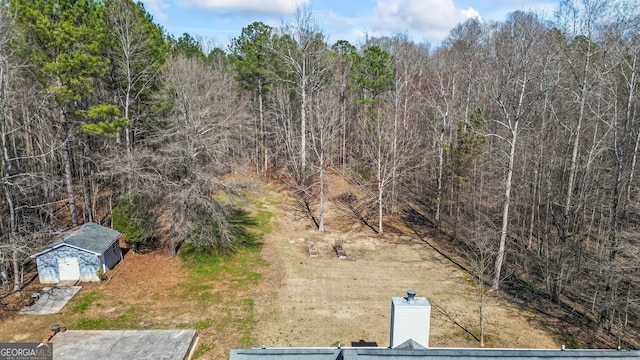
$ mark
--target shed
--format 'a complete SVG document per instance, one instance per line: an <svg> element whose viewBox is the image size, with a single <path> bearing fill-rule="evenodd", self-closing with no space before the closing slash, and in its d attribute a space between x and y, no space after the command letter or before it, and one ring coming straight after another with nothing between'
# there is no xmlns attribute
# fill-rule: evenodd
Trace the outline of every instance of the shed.
<svg viewBox="0 0 640 360"><path fill-rule="evenodd" d="M105 272L113 267L122 259L122 255L118 240L122 234L117 231L94 223L88 222L78 229L63 236L44 247L30 257L36 260L39 278L41 283L57 283L63 281L100 281L98 274L99 268Z"/></svg>

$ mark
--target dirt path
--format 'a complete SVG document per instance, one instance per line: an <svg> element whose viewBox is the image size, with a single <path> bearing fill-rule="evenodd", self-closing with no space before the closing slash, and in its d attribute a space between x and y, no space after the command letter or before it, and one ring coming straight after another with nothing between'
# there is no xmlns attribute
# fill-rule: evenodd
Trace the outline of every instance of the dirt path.
<svg viewBox="0 0 640 360"><path fill-rule="evenodd" d="M474 334L479 334L478 321L478 287L472 278L413 236L398 234L385 234L382 238L358 222L346 209L330 205L325 225L328 231L322 235L308 225L312 222L302 217L299 212L293 211L295 204L285 201L280 204L270 206L269 210L276 213L274 231L265 238L263 257L271 263L261 286L275 289L256 299L256 337L261 345L269 347L294 346L330 346L339 343L350 347L352 341L363 339L385 347L389 345L390 301L391 296L405 296L407 289L415 289L419 296L427 297L435 306L432 310L430 345L436 347L476 347L480 344L454 321ZM486 344L490 347L510 347L555 348L559 346L533 313L490 296L486 300ZM335 242L342 243L348 259L339 261L333 249ZM315 243L319 251L319 257L309 257L308 243Z"/></svg>

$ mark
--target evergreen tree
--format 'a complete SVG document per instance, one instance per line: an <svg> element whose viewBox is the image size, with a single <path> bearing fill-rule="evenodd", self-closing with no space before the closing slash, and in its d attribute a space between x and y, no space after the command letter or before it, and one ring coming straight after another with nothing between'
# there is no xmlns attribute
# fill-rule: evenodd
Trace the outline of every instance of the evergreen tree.
<svg viewBox="0 0 640 360"><path fill-rule="evenodd" d="M255 22L242 29L242 34L237 38L233 39L230 48L231 55L230 60L236 71L236 78L242 88L254 92L258 103L258 126L256 130L256 143L260 148L256 150L256 155L260 157L259 162L262 162L262 171L266 174L268 167L267 134L264 116L264 100L266 92L270 90L272 79L273 58L272 45L272 28L260 22Z"/></svg>
<svg viewBox="0 0 640 360"><path fill-rule="evenodd" d="M146 12L142 3L135 3L131 0L110 0L105 2L106 23L108 24L108 57L111 65L109 75L105 80L107 88L111 96L115 96L118 107L122 116L130 122L124 132L126 149L129 153L134 147L137 137L141 137L144 130L144 120L149 117L151 110L151 100L152 94L158 91L157 77L166 60L168 49L168 45L162 29L154 23L150 14Z"/></svg>
<svg viewBox="0 0 640 360"><path fill-rule="evenodd" d="M356 69L353 73L353 85L359 93L359 97L356 103L364 106L363 114L364 118L363 129L363 149L365 157L369 159L376 176L376 183L378 215L378 233L383 234L383 226L384 192L389 183L390 177L398 163L391 158L393 141L390 137L391 130L393 125L388 123L389 118L385 112L382 95L393 88L395 77L395 62L391 54L378 46L371 46L364 50L364 56L358 57L355 65Z"/></svg>
<svg viewBox="0 0 640 360"><path fill-rule="evenodd" d="M57 135L62 144L62 154L64 170L64 178L67 189L71 222L75 227L78 223L71 156L74 134L81 119L79 111L87 106L87 98L96 89L96 79L105 73L109 63L104 53L106 31L103 14L103 3L89 0L67 0L51 1L29 0L19 1L9 1L10 10L16 14L16 20L22 35L17 48L30 65L29 71L42 87L50 94L53 101L51 117L56 120Z"/></svg>

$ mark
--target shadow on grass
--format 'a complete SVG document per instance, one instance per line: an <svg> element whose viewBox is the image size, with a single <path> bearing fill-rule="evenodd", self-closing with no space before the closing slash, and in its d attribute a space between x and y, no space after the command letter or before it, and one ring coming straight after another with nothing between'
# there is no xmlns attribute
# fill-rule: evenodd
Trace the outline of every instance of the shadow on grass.
<svg viewBox="0 0 640 360"><path fill-rule="evenodd" d="M419 211L410 206L408 206L403 212L402 220L411 225L422 228L435 228L435 224L429 219L425 216Z"/></svg>
<svg viewBox="0 0 640 360"><path fill-rule="evenodd" d="M235 207L228 206L226 210L226 218L223 222L211 219L202 219L201 223L196 225L192 233L184 242L180 250L180 254L183 260L190 262L210 261L211 256L228 256L242 249L261 248L263 233L270 231L270 221L272 214L265 211L259 211L255 216L245 210Z"/></svg>
<svg viewBox="0 0 640 360"><path fill-rule="evenodd" d="M341 198L337 202L348 208L351 213L357 218L360 223L371 229L374 233L378 234L379 230L370 223L369 224L368 219L367 210L373 206L370 202L362 201L354 194L350 192L343 194Z"/></svg>
<svg viewBox="0 0 640 360"><path fill-rule="evenodd" d="M261 209L252 214L242 209L234 208L229 213L228 221L229 227L228 231L234 242L235 246L228 251L220 251L213 249L190 248L188 244L181 249L180 256L184 263L189 269L190 274L194 283L217 280L222 278L233 281L237 285L257 284L262 275L254 270L258 267L269 265L261 256L262 242L264 234L271 231L270 221L273 216L271 212Z"/></svg>
<svg viewBox="0 0 640 360"><path fill-rule="evenodd" d="M506 294L514 301L524 307L543 315L543 318L538 318L538 320L544 328L551 331L555 339L570 348L606 348L605 344L598 342L595 338L588 340L590 338L588 330L593 329L594 325L580 313L566 307L561 303L552 303L549 298L549 295L535 283L524 280L512 274L508 278L504 280L501 287L502 291Z"/></svg>

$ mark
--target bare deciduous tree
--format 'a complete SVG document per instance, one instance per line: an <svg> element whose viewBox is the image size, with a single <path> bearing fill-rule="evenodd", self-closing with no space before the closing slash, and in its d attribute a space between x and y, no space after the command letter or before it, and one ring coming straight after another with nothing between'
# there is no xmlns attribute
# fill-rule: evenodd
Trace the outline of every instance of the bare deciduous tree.
<svg viewBox="0 0 640 360"><path fill-rule="evenodd" d="M138 124L144 114L140 114L140 109L145 107L140 103L150 94L152 89L156 87L157 76L166 57L166 50L161 29L154 24L140 3L135 3L130 0L111 0L104 3L109 34L113 39L114 45L109 49L113 75L111 82L119 106L125 119L129 120L130 126L124 129L126 150L128 152L132 151ZM132 133L131 126L135 129ZM134 109L139 109L135 113Z"/></svg>
<svg viewBox="0 0 640 360"><path fill-rule="evenodd" d="M338 142L338 136L340 129L339 115L340 107L336 106L335 100L338 99L335 88L326 88L315 96L314 100L311 105L310 130L310 149L314 155L316 162L312 168L317 169L318 177L318 194L319 198L317 222L318 230L324 233L324 221L326 172L330 162L332 154L335 154L336 145Z"/></svg>
<svg viewBox="0 0 640 360"><path fill-rule="evenodd" d="M516 154L517 141L521 131L521 123L526 120L526 116L532 105L539 100L543 89L536 87L534 81L538 81L542 73L544 59L539 56L541 48L540 41L545 27L535 15L518 12L514 12L499 30L495 40L496 44L493 72L496 81L489 90L489 95L492 101L498 106L500 119L495 121L506 134L494 133L493 136L501 139L509 145L506 154L506 167L505 171L501 229L499 245L495 262L493 286L496 290L500 286L501 272L504 261L506 242L509 230L512 185Z"/></svg>
<svg viewBox="0 0 640 360"><path fill-rule="evenodd" d="M172 59L164 76L167 99L173 103L173 107L167 115L168 126L149 139L149 148L139 154L139 160L141 192L162 204L163 213L158 224L165 229L169 240L168 246L169 256L175 256L177 247L183 240L203 250L226 252L234 246L228 223L226 209L213 198L214 194L226 186L219 178L229 167L229 155L238 144L239 132L246 130L247 114L245 110L246 102L237 94L232 76L223 69L212 68L199 58L178 56Z"/></svg>
<svg viewBox="0 0 640 360"><path fill-rule="evenodd" d="M283 82L293 85L300 101L299 110L299 161L292 164L299 171L298 182L305 176L307 156L307 114L309 103L313 101L314 94L325 85L328 75L329 68L324 60L327 50L324 34L309 8L296 8L295 19L293 23L283 25L281 37L282 41L274 50L282 60L285 68L286 77L280 77Z"/></svg>

